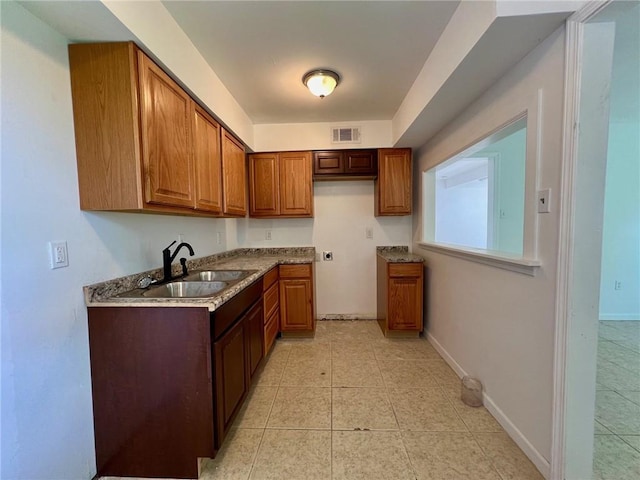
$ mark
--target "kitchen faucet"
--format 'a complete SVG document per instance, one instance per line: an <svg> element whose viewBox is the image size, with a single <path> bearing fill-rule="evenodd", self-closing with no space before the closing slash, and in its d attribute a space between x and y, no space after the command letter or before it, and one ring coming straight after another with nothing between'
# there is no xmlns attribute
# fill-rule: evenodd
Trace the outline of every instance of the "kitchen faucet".
<svg viewBox="0 0 640 480"><path fill-rule="evenodd" d="M174 278L171 271L172 270L171 266L172 262L175 258L182 247L186 247L189 250L190 256L194 256L194 251L190 244L183 242L178 245L171 255L170 249L177 241L173 241L167 248L163 249L162 253L163 257L163 269L164 277L161 283L170 281ZM186 259L181 257L180 262L182 266L182 277L187 275Z"/></svg>

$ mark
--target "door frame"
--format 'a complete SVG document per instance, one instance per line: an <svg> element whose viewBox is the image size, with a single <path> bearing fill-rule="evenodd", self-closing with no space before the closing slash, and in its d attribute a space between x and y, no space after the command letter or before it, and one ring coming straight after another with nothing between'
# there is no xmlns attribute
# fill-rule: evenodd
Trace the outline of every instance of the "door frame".
<svg viewBox="0 0 640 480"><path fill-rule="evenodd" d="M563 140L563 163L561 176L559 241L555 315L556 321L555 340L551 460L550 465L550 480L563 480L565 476L566 431L565 427L567 391L567 359L569 336L570 307L573 290L571 275L573 268L575 213L576 209L575 200L576 195L575 186L578 157L578 129L581 83L584 25L614 1L612 0L590 2L574 13L566 22L565 61Z"/></svg>

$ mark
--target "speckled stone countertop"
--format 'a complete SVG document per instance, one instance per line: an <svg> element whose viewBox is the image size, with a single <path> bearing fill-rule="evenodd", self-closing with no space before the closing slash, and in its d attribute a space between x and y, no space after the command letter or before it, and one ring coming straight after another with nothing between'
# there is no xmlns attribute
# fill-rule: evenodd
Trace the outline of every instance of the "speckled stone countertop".
<svg viewBox="0 0 640 480"><path fill-rule="evenodd" d="M155 269L83 287L86 306L92 307L138 306L143 307L155 306L160 307L174 306L185 307L206 307L210 311L214 311L231 298L258 279L276 265L285 264L313 263L315 259L315 247L286 247L285 248L251 249L244 248L187 261L189 271L213 269L218 270L256 270L252 274L227 289L208 297L196 298L168 298L122 297L117 295L137 289L137 281L146 276L156 279L162 278L162 268ZM181 265L173 265L173 274L178 275L181 271Z"/></svg>
<svg viewBox="0 0 640 480"><path fill-rule="evenodd" d="M390 263L423 263L425 258L408 252L408 246L377 246L377 254Z"/></svg>

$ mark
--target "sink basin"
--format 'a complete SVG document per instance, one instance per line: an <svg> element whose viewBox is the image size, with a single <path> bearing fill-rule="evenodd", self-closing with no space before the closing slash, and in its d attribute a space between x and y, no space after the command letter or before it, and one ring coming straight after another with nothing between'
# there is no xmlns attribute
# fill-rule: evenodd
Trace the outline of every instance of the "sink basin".
<svg viewBox="0 0 640 480"><path fill-rule="evenodd" d="M205 297L210 296L219 292L227 287L227 282L221 281L179 281L149 289L142 294L144 297L161 298L184 298Z"/></svg>
<svg viewBox="0 0 640 480"><path fill-rule="evenodd" d="M251 270L212 270L210 271L201 271L189 276L186 280L196 279L207 282L216 281L236 281L245 278L254 272Z"/></svg>

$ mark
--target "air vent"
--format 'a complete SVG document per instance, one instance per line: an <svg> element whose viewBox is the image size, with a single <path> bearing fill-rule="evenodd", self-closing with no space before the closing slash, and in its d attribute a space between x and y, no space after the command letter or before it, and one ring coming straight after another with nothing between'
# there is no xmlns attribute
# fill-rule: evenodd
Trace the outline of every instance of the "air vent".
<svg viewBox="0 0 640 480"><path fill-rule="evenodd" d="M333 127L332 130L332 143L344 144L347 143L356 144L361 143L361 127Z"/></svg>

